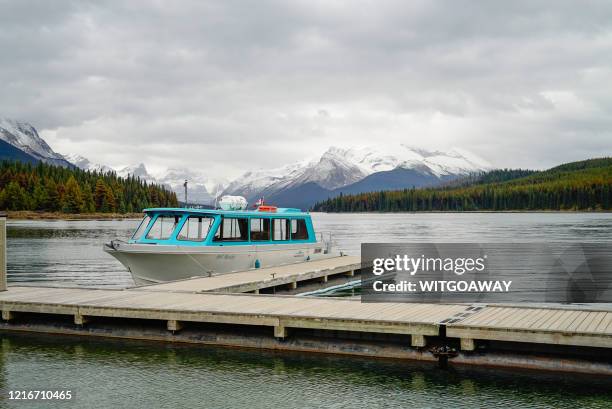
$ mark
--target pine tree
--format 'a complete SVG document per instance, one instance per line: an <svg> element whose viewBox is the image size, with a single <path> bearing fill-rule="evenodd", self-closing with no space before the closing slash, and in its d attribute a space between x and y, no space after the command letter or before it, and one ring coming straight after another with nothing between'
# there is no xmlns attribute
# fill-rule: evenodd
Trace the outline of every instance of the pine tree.
<svg viewBox="0 0 612 409"><path fill-rule="evenodd" d="M34 188L32 195L33 205L35 210L44 210L48 203L48 195L44 185L39 182Z"/></svg>
<svg viewBox="0 0 612 409"><path fill-rule="evenodd" d="M106 200L106 192L107 188L105 183L103 179L99 178L96 183L94 193L94 199L95 207L97 211L107 211Z"/></svg>
<svg viewBox="0 0 612 409"><path fill-rule="evenodd" d="M53 179L49 179L45 187L47 200L44 208L50 211L56 211L60 209L60 195L58 190L57 185Z"/></svg>
<svg viewBox="0 0 612 409"><path fill-rule="evenodd" d="M9 210L21 210L25 209L25 190L15 181L11 181L2 192L0 197L0 201L2 204L2 208Z"/></svg>
<svg viewBox="0 0 612 409"><path fill-rule="evenodd" d="M63 211L67 213L78 213L82 211L84 203L81 190L74 176L70 176L66 183L65 188L64 202L63 207Z"/></svg>
<svg viewBox="0 0 612 409"><path fill-rule="evenodd" d="M113 192L111 188L107 186L105 194L104 201L105 211L110 212L116 212L117 208L115 197Z"/></svg>
<svg viewBox="0 0 612 409"><path fill-rule="evenodd" d="M86 213L94 213L96 210L95 205L94 198L90 184L85 184L83 188L83 212Z"/></svg>

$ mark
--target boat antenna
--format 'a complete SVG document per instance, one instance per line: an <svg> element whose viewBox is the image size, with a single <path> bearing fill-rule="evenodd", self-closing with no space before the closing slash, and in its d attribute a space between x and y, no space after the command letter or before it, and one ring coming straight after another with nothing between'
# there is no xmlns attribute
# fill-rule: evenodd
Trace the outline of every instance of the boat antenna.
<svg viewBox="0 0 612 409"><path fill-rule="evenodd" d="M218 195L220 184L218 183L216 187L215 197L214 208L217 209Z"/></svg>
<svg viewBox="0 0 612 409"><path fill-rule="evenodd" d="M186 178L183 187L184 185L184 196L185 208L189 207L188 206L187 204L188 194L188 181Z"/></svg>

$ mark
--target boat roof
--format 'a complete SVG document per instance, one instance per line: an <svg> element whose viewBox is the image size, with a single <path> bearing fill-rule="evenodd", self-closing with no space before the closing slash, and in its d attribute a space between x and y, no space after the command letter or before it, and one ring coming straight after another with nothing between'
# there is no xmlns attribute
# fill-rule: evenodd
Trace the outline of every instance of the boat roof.
<svg viewBox="0 0 612 409"><path fill-rule="evenodd" d="M166 212L179 213L202 214L234 216L255 216L259 215L272 216L276 215L299 216L310 216L308 212L304 212L300 209L294 208L277 208L276 211L259 211L258 209L248 210L235 210L209 209L187 208L147 208L142 211L149 214L149 212L156 213Z"/></svg>

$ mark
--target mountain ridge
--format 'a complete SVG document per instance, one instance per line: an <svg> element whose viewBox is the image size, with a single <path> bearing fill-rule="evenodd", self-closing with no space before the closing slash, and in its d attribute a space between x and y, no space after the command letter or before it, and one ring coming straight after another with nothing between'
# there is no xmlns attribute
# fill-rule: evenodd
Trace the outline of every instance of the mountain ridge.
<svg viewBox="0 0 612 409"><path fill-rule="evenodd" d="M200 204L211 204L221 195L244 195L251 204L263 196L267 202L280 206L308 208L316 202L339 195L393 189L434 186L471 174L485 171L492 168L487 161L463 149L453 148L447 151L430 150L405 144L390 146L377 145L361 147L348 147L331 146L320 155L313 158L268 169L249 170L231 181L212 178L197 170L182 168L168 168L164 173L151 174L143 163L116 168L92 162L83 156L74 154L61 155L53 151L29 123L0 118L0 140L10 146L4 148L4 159L34 162L38 161L68 167L73 166L81 169L100 173L113 172L122 177L130 175L150 183L163 185L175 192L180 199L184 197L184 181L188 181L188 202Z"/></svg>
<svg viewBox="0 0 612 409"><path fill-rule="evenodd" d="M348 192L365 192L395 188L421 187L434 185L470 174L484 171L492 168L488 162L466 151L455 148L445 153L440 151L430 151L401 144L399 147L386 147L374 146L359 148L330 147L320 158L270 170L249 171L238 178L227 187L223 194L244 195L250 203L263 196L269 202L280 206L297 207L309 207L317 201ZM317 184L318 188L314 187L311 183Z"/></svg>

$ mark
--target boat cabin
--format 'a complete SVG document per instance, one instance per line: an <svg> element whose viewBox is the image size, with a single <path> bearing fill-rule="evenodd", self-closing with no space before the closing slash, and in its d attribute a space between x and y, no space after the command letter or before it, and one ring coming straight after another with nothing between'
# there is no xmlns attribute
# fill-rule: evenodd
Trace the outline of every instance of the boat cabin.
<svg viewBox="0 0 612 409"><path fill-rule="evenodd" d="M129 241L130 243L190 246L260 245L271 244L310 243L316 242L315 236L310 215L298 209L263 206L255 210L242 210L238 211L228 210L173 208L162 208L144 209L145 216Z"/></svg>

